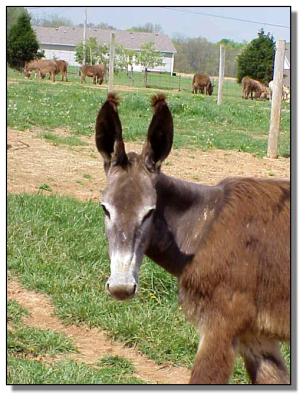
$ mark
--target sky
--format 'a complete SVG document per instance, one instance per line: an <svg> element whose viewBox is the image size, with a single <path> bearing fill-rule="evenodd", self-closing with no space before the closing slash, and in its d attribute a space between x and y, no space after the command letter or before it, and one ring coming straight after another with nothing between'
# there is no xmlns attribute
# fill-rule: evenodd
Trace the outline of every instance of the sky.
<svg viewBox="0 0 306 400"><path fill-rule="evenodd" d="M257 37L257 32L262 28L267 32L272 33L275 39L290 40L290 7L177 7L173 6L165 7L118 7L87 7L87 19L89 23L105 22L119 29L127 29L133 26L143 25L148 22L161 25L164 33L172 37L177 35L187 37L204 37L213 43L225 38L240 42L249 41ZM43 18L48 16L57 15L68 19L77 24L84 22L84 7L27 7L32 16ZM234 21L231 17L239 19Z"/></svg>

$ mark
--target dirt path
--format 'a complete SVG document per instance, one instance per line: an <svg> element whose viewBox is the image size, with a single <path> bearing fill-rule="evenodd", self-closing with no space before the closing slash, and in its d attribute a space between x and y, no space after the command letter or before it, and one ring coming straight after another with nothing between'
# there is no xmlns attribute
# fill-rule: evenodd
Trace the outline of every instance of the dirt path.
<svg viewBox="0 0 306 400"><path fill-rule="evenodd" d="M136 371L135 375L148 383L169 384L186 384L190 375L190 371L185 368L168 365L158 365L135 349L129 348L117 342L112 341L107 337L106 333L96 328L89 328L85 326L65 325L54 315L54 309L48 297L45 295L24 289L17 281L9 281L8 286L8 299L16 301L28 310L30 315L22 319L26 325L41 329L47 329L64 334L71 339L79 353L72 353L64 356L68 359L70 359L88 364L94 364L104 356L115 355L126 358L132 362ZM49 361L45 356L43 361Z"/></svg>
<svg viewBox="0 0 306 400"><path fill-rule="evenodd" d="M96 150L94 143L94 137L81 139L88 145L84 146L57 146L41 138L39 131L30 131L20 132L9 128L8 133L8 191L16 193L25 192L36 193L41 185L47 184L51 189L53 194L60 194L72 196L82 200L98 199L105 183L102 159ZM250 154L232 151L212 150L206 152L195 149L189 150L173 150L163 167L165 173L185 179L208 184L214 184L227 176L239 176L272 177L288 178L290 174L290 159L286 158L273 159L260 159ZM133 143L126 143L127 150L140 151L142 145ZM68 131L56 129L55 134L63 136L69 135Z"/></svg>

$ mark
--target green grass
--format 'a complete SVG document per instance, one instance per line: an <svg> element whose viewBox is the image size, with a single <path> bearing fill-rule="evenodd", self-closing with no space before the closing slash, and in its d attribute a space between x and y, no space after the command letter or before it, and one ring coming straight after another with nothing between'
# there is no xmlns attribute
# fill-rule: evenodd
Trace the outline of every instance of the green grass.
<svg viewBox="0 0 306 400"><path fill-rule="evenodd" d="M147 356L159 363L170 362L191 368L199 340L194 329L185 319L177 304L177 284L174 278L148 259L144 260L141 269L139 295L131 301L123 302L115 301L106 294L104 286L109 273L109 263L106 240L104 233L102 213L98 205L92 202L84 203L67 198L38 195L10 195L8 203L9 214L8 251L9 274L18 277L25 287L49 294L55 306L57 315L67 323L81 323L105 329L113 339L117 339L131 346L136 346ZM247 383L248 379L239 359L231 382ZM289 351L287 347L285 353L289 363Z"/></svg>
<svg viewBox="0 0 306 400"><path fill-rule="evenodd" d="M70 339L68 339L65 335L54 332L50 330L43 330L26 326L22 322L22 317L28 315L28 311L15 301L8 301L8 317L9 327L7 346L9 354L16 356L27 357L35 357L39 355L53 355L67 352L76 351Z"/></svg>
<svg viewBox="0 0 306 400"><path fill-rule="evenodd" d="M261 156L266 154L270 115L270 101L254 101L241 99L241 86L234 82L226 81L224 88L224 103L220 106L216 105L216 89L213 96L193 95L189 89L190 79L182 78L184 82L183 88L180 92L175 90L167 94L168 102L173 115L175 132L174 139L174 147L196 147L205 150L210 148L229 149L248 152ZM17 79L17 83L8 84L8 125L13 128L21 130L31 129L35 127L51 130L58 128L67 128L73 137L94 134L94 126L97 113L106 96L106 87L85 86L80 84L77 76L72 75L68 84L58 81L54 84L48 81L26 80L19 74L9 70L9 78ZM150 96L155 92L139 90L135 87L135 92L120 92L121 101L120 114L125 139L131 141L143 141L152 115L150 104ZM283 103L279 149L280 155L286 156L290 155L290 108L287 103ZM158 75L151 86L156 87L156 92L162 90L163 84L159 86ZM120 74L115 82L123 85L124 75ZM177 78L168 76L168 79Z"/></svg>
<svg viewBox="0 0 306 400"><path fill-rule="evenodd" d="M65 136L65 137L57 135L54 133L50 132L46 132L41 135L41 137L48 141L57 146L61 145L76 146L82 146L87 145L87 143L81 140L79 137L75 136Z"/></svg>
<svg viewBox="0 0 306 400"><path fill-rule="evenodd" d="M76 351L70 340L63 335L49 330L43 330L25 326L14 328L8 335L8 351L14 355L21 355L24 357L28 356L35 357L39 355L54 355L71 351Z"/></svg>
<svg viewBox="0 0 306 400"><path fill-rule="evenodd" d="M28 315L28 311L13 300L8 302L8 319L9 325L7 345L8 357L8 384L141 384L147 383L133 376L135 372L134 366L126 359L118 356L111 356L103 358L93 366L89 366L69 360L53 362L52 359L41 361L39 357L53 356L77 351L70 339L62 334L47 330L38 329L24 325L22 321L22 317Z"/></svg>
<svg viewBox="0 0 306 400"><path fill-rule="evenodd" d="M65 361L48 364L32 360L9 357L8 362L8 384L73 384L144 384L145 382L124 371L116 365L109 367L89 366L85 364L71 361Z"/></svg>
<svg viewBox="0 0 306 400"><path fill-rule="evenodd" d="M28 315L28 310L23 307L16 301L14 300L10 300L12 301L8 301L7 308L7 319L9 323L16 324L20 323L22 317Z"/></svg>

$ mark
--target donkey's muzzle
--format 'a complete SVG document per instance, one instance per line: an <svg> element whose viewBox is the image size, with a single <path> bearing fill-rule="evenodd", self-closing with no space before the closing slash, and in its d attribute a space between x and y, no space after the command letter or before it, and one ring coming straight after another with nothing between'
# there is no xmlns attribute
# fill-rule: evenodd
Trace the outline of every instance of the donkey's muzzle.
<svg viewBox="0 0 306 400"><path fill-rule="evenodd" d="M107 282L106 284L106 288L110 295L118 300L126 300L132 298L135 294L137 290L137 282L133 279L127 282L122 282L114 280L110 278Z"/></svg>

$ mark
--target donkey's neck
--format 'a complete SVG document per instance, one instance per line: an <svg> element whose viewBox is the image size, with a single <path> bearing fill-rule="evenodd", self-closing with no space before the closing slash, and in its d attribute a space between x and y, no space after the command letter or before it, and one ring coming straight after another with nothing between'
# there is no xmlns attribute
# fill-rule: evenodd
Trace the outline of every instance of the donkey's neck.
<svg viewBox="0 0 306 400"><path fill-rule="evenodd" d="M192 259L202 238L209 230L216 207L222 197L222 190L217 187L200 185L184 181L160 174L157 179L156 185L157 197L157 204L153 222L153 226L151 238L146 254L153 260L175 276L179 276L185 267Z"/></svg>

